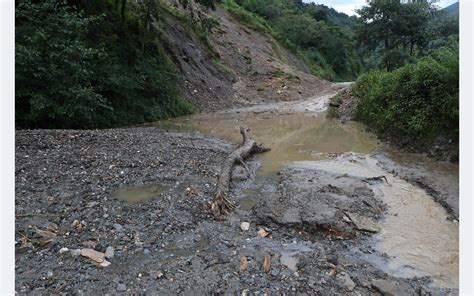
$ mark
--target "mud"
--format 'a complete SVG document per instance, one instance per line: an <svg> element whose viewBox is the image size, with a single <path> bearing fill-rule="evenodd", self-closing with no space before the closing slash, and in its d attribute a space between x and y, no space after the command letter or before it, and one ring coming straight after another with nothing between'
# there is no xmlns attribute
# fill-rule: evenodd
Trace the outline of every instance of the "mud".
<svg viewBox="0 0 474 296"><path fill-rule="evenodd" d="M438 196L413 180L423 168L427 180L444 166L434 163L431 169L425 162L403 161L392 156L362 126L328 121L316 113L294 106L325 105L326 94L322 94L306 102L296 101L273 108L254 106L251 112L236 110L166 121L150 127L95 131L16 131L16 290L20 295L65 294L181 294L190 295L216 293L289 294L301 295L351 293L359 295L377 295L382 292L397 295L457 294L457 224L431 196L455 200L456 184L442 176L451 176L448 170L438 176L455 191L442 191L440 182ZM246 167L238 166L233 170L231 195L239 207L226 221L215 221L208 209L221 161L236 145L238 132L229 132L241 125L249 125L251 136L273 148L272 152L247 162ZM103 253L109 246L115 250L109 266L102 268L86 257L75 256L77 249L92 248ZM240 229L240 222L250 222L250 228L247 232ZM242 257L246 258L249 267L244 271L240 266ZM269 258L270 270L263 269L264 258ZM262 237L258 231L261 226L269 235ZM378 151L374 157L366 155Z"/></svg>

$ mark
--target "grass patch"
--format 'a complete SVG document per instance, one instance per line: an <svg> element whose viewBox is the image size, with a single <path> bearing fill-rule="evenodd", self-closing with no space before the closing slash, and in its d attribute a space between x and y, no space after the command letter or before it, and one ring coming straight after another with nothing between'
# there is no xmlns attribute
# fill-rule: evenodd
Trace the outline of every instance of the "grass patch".
<svg viewBox="0 0 474 296"><path fill-rule="evenodd" d="M224 0L222 3L223 7L236 19L244 24L250 28L261 33L272 35L274 34L272 29L262 17L258 15L248 11L242 7L237 4L234 0Z"/></svg>
<svg viewBox="0 0 474 296"><path fill-rule="evenodd" d="M214 64L215 64L221 69L225 72L228 73L233 73L234 71L228 66L224 64L219 60L218 59L214 59L212 60Z"/></svg>

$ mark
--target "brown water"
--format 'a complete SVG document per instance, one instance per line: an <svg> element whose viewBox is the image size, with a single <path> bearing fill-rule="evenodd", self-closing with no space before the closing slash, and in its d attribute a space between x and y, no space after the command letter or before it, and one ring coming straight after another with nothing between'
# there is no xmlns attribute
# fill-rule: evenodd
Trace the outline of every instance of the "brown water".
<svg viewBox="0 0 474 296"><path fill-rule="evenodd" d="M370 157L364 158L353 158L314 162L310 161L296 163L295 165L312 169L321 170L363 178L368 178L383 175L387 177L387 183L383 182L372 186L373 191L386 203L388 212L380 224L381 231L374 236L374 243L377 250L390 256L387 266L379 266L386 271L397 277L432 276L436 284L441 287L452 288L458 288L459 249L458 224L448 220L448 213L423 190L409 183L386 172L379 167L376 160Z"/></svg>
<svg viewBox="0 0 474 296"><path fill-rule="evenodd" d="M271 148L270 152L258 156L263 165L258 172L264 175L278 171L283 165L293 161L326 159L330 154L352 151L366 154L375 151L379 143L375 136L365 131L364 126L358 123L353 122L342 124L337 121L328 120L322 116L312 116L301 113L285 114L255 114L251 113L237 114L233 113L227 114L219 113L200 115L157 123L159 126L184 131L190 131L197 130L204 134L210 135L240 144L241 138L239 131L241 126L250 129L250 136L267 147Z"/></svg>
<svg viewBox="0 0 474 296"><path fill-rule="evenodd" d="M142 202L158 195L165 189L161 186L156 184L147 184L145 185L137 186L122 188L114 191L112 195L117 198L133 204L137 203Z"/></svg>
<svg viewBox="0 0 474 296"><path fill-rule="evenodd" d="M352 122L344 124L326 119L321 113L307 114L307 106L301 110L289 104L286 108L279 111L271 108L248 108L244 111L235 111L223 113L201 114L183 118L157 122L156 126L181 131L196 131L237 143L241 141L239 130L241 126L250 129L250 136L273 150L258 157L262 164L258 172L260 176L274 175L285 164L296 162L332 171L339 171L365 177L385 175L388 179L388 184L377 185L374 189L388 207L388 213L381 223L381 231L374 238L374 244L377 250L392 257L381 268L395 276L408 277L428 275L432 276L439 287L458 288L458 224L449 221L447 212L424 191L399 178L387 173L378 166L376 160L371 158L353 163L328 159L336 153L353 152L367 154L387 147L381 146L373 134L366 132L363 125ZM457 166L437 163L425 158L389 149L388 154L398 162L410 164L416 163L427 170L441 171L451 176L457 177ZM249 198L241 201L241 208L249 210L256 205L255 199ZM292 266L293 262L292 253L282 259ZM320 106L316 99L311 103Z"/></svg>

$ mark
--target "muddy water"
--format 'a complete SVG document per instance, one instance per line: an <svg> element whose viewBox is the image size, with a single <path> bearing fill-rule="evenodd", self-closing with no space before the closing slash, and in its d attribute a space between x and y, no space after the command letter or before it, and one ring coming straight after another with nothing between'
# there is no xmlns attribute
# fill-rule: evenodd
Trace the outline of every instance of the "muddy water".
<svg viewBox="0 0 474 296"><path fill-rule="evenodd" d="M156 184L148 184L146 185L138 186L123 188L116 190L113 194L113 196L121 200L123 200L132 204L138 203L149 199L160 194L163 190L163 188Z"/></svg>
<svg viewBox="0 0 474 296"><path fill-rule="evenodd" d="M243 126L250 129L251 136L258 142L272 148L270 152L258 156L262 164L258 172L259 178L267 178L280 170L283 165L298 162L335 172L339 171L361 177L387 176L388 184L374 185L374 190L387 205L388 212L381 224L381 230L371 242L380 253L385 253L389 256L388 260L379 256L366 259L388 273L398 277L432 276L437 287L458 288L458 225L448 220L448 213L424 191L388 173L378 166L375 159L370 158L349 162L327 160L336 153L353 152L367 154L381 150L398 162L418 165L426 170L440 171L457 179L457 166L444 165L381 146L375 136L365 131L364 125L352 122L344 124L326 119L323 114L316 116L288 108L292 111L250 110L223 113L205 114L159 122L157 126L178 131L196 131L237 143L241 141L239 128ZM247 197L240 201L240 206L245 210L250 210L256 205L255 192L248 192ZM295 263L292 252L283 256L282 260L292 267Z"/></svg>
<svg viewBox="0 0 474 296"><path fill-rule="evenodd" d="M271 151L259 156L262 165L258 172L265 175L278 171L283 165L293 161L326 159L330 154L352 151L366 154L375 151L378 144L377 139L371 134L365 131L364 126L354 122L343 124L336 121L327 120L324 116L312 116L301 113L285 114L255 114L251 113L237 114L215 114L201 115L185 118L177 119L159 123L160 126L183 131L191 131L196 130L207 135L211 135L237 143L242 140L238 129L242 126L250 129L250 134L258 143L262 143L266 146L271 147Z"/></svg>
<svg viewBox="0 0 474 296"><path fill-rule="evenodd" d="M373 243L378 251L385 253L390 257L387 261L383 261L378 258L367 258L373 263L388 273L399 277L432 276L438 286L448 288L458 288L458 269L459 265L458 250L458 224L448 220L448 213L423 190L412 185L407 182L387 173L378 166L376 159L355 157L350 159L342 159L319 162L299 162L299 166L353 176L357 178L368 178L383 175L387 177L388 182L372 185L372 189L388 205L388 212L380 225L382 230L373 237Z"/></svg>

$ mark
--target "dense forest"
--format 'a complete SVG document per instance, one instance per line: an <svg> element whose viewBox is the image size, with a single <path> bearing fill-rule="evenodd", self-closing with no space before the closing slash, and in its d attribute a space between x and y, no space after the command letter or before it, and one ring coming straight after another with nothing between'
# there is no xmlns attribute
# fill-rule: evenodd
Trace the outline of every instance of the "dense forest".
<svg viewBox="0 0 474 296"><path fill-rule="evenodd" d="M35 1L19 1L16 10L16 124L21 127L66 128L87 128L126 125L186 114L192 111L192 107L178 97L177 83L180 77L171 61L164 51L159 27L152 25L152 17L159 17L159 4L152 1L147 1L140 5L130 3L127 8L126 1L83 1L76 4L59 2L55 0Z"/></svg>
<svg viewBox="0 0 474 296"><path fill-rule="evenodd" d="M171 11L160 1L129 2L125 0L55 1L18 0L16 10L16 122L19 128L89 128L123 126L192 113L193 107L180 97L178 86L182 78L171 58L164 49L167 41L163 36L161 18ZM334 81L356 81L353 94L361 98L358 110L358 118L377 131L415 138L428 137L441 133L456 139L458 116L458 16L439 9L428 1L417 1L406 3L395 1L372 1L357 11L357 16L348 16L324 5L304 3L300 0L202 0L198 3L208 9L224 8L236 19L250 28L273 37L303 60L314 75ZM205 36L213 31L192 24L188 27L198 32L204 44L208 44Z"/></svg>

